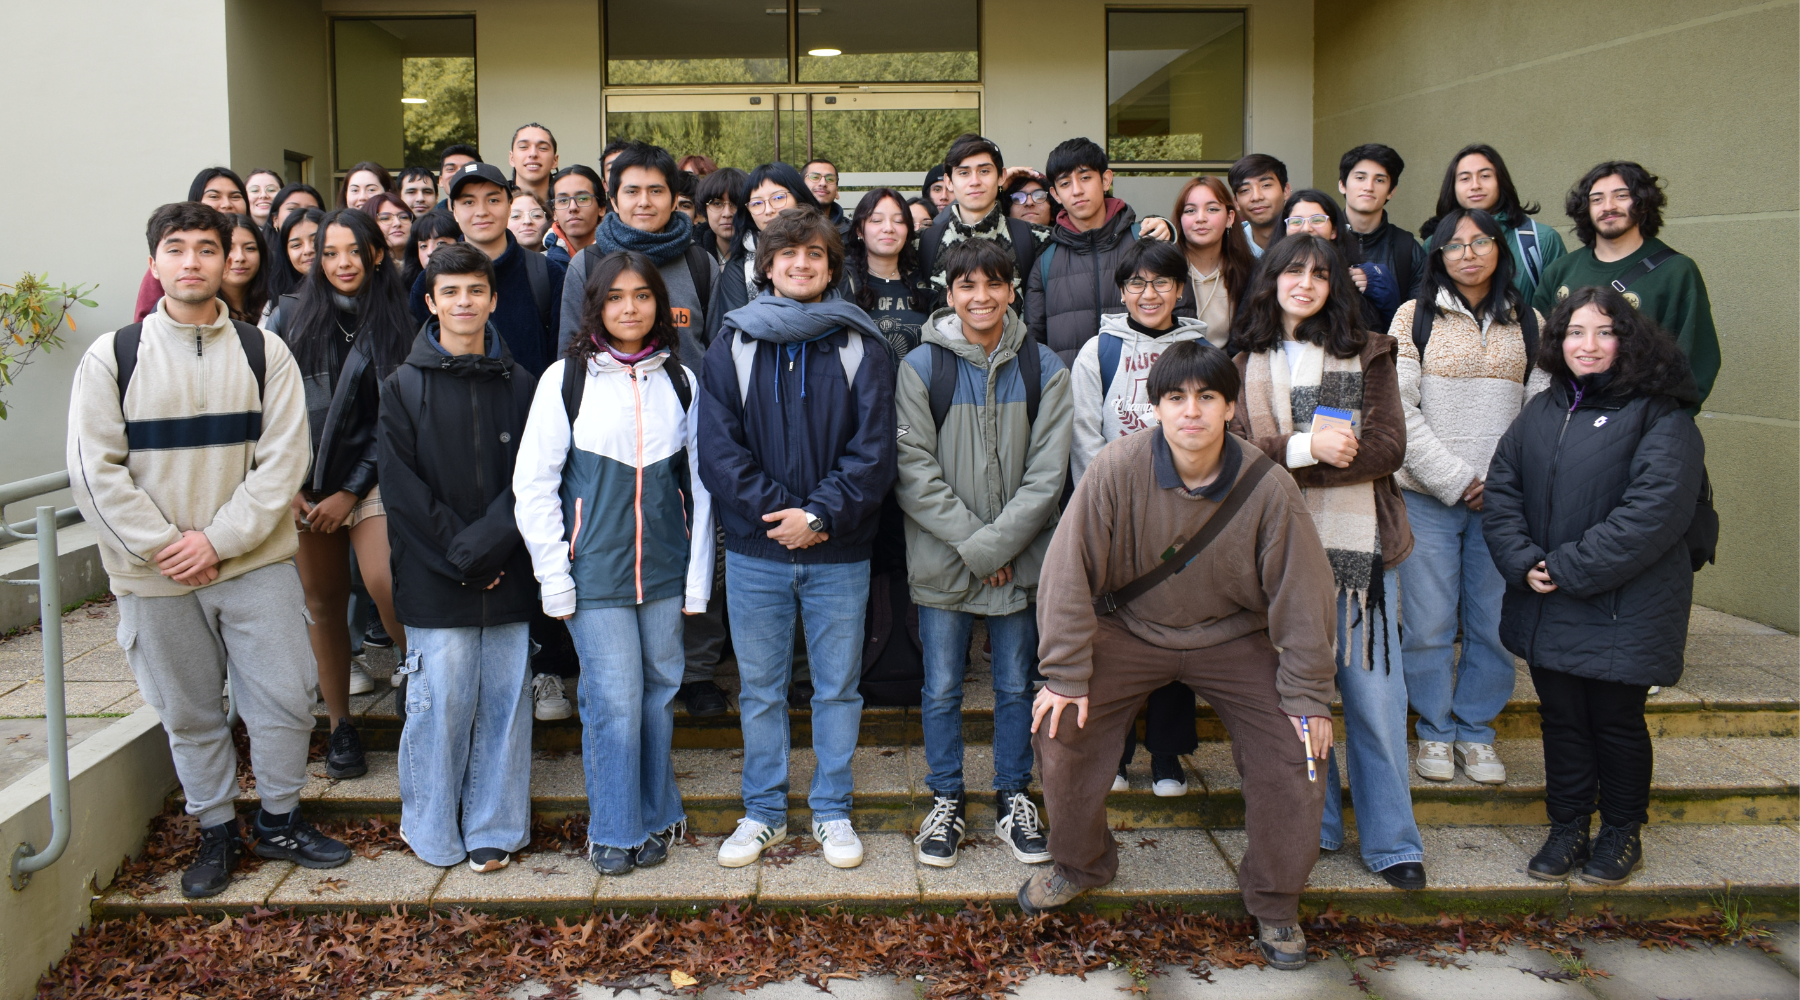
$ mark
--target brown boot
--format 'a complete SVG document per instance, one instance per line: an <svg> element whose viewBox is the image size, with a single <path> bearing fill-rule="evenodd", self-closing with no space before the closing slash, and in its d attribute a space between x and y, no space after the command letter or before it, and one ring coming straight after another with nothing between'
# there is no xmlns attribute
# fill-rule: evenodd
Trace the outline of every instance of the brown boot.
<svg viewBox="0 0 1800 1000"><path fill-rule="evenodd" d="M1276 969L1290 971L1304 969L1307 963L1307 946L1302 929L1298 926L1274 927L1259 921L1258 947L1269 966Z"/></svg>
<svg viewBox="0 0 1800 1000"><path fill-rule="evenodd" d="M1021 908L1027 915L1035 915L1064 906L1085 891L1064 878L1052 866L1035 873L1022 885L1017 898Z"/></svg>

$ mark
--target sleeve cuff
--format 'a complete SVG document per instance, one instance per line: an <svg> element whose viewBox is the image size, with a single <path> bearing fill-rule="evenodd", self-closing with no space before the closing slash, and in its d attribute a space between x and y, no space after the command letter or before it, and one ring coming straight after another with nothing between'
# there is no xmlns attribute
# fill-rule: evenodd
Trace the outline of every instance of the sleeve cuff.
<svg viewBox="0 0 1800 1000"><path fill-rule="evenodd" d="M707 599L686 598L684 605L684 611L693 614L702 614L706 612L708 604Z"/></svg>
<svg viewBox="0 0 1800 1000"><path fill-rule="evenodd" d="M572 614L576 611L577 597L575 590L572 586L568 589L554 593L547 593L542 596L542 604L544 612L548 617L564 617Z"/></svg>
<svg viewBox="0 0 1800 1000"><path fill-rule="evenodd" d="M1079 681L1052 679L1045 684L1053 693L1066 698L1075 698L1086 697L1089 692L1089 683L1085 680Z"/></svg>
<svg viewBox="0 0 1800 1000"><path fill-rule="evenodd" d="M1331 718L1332 714L1329 705L1312 699L1308 699L1288 697L1280 699L1280 707L1283 713L1294 718Z"/></svg>
<svg viewBox="0 0 1800 1000"><path fill-rule="evenodd" d="M1310 445L1312 434L1308 432L1298 432L1290 435L1287 447L1286 466L1290 469L1312 466L1318 464L1318 460L1311 452Z"/></svg>
<svg viewBox="0 0 1800 1000"><path fill-rule="evenodd" d="M239 534L216 524L202 530L221 562L243 554L248 548L241 543ZM177 533L177 540L181 536Z"/></svg>

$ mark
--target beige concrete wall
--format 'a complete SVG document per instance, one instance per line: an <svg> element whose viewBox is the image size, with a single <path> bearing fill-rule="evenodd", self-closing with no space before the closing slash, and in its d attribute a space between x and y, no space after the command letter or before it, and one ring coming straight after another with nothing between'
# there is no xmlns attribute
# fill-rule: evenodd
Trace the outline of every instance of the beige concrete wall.
<svg viewBox="0 0 1800 1000"><path fill-rule="evenodd" d="M404 160L402 85L402 47L399 39L370 21L349 19L333 25L333 85L338 98L335 108L335 170L346 171L359 162L371 162L398 167Z"/></svg>
<svg viewBox="0 0 1800 1000"><path fill-rule="evenodd" d="M505 165L510 134L519 125L535 120L550 128L557 137L563 164L596 161L601 144L600 4L594 0L474 0L452 8L457 13L476 17L476 71L480 147L485 161ZM322 0L320 6L326 14L380 14L444 13L448 8L434 0Z"/></svg>
<svg viewBox="0 0 1800 1000"><path fill-rule="evenodd" d="M26 478L63 468L69 384L81 352L99 334L128 322L148 257L143 229L153 208L185 197L194 174L204 166L233 163L229 123L224 0L165 0L156 4L108 3L102 13L82 3L0 3L0 37L10 41L0 65L0 93L5 93L7 129L17 140L0 159L0 214L7 238L0 240L0 282L12 283L27 269L58 282L97 284L95 309L77 308L73 315L78 327L65 350L38 357L5 392L11 415L0 427L0 482ZM46 165L62 164L63 181L47 185ZM28 504L8 509L12 520L31 516Z"/></svg>
<svg viewBox="0 0 1800 1000"><path fill-rule="evenodd" d="M227 0L225 7L231 165L243 175L258 167L284 171L283 152L289 150L313 157L311 182L325 190L330 183L327 24L316 0Z"/></svg>
<svg viewBox="0 0 1800 1000"><path fill-rule="evenodd" d="M1469 141L1489 141L1505 155L1523 197L1544 203L1539 220L1558 226L1571 246L1577 245L1560 205L1569 186L1594 163L1611 158L1638 159L1667 182L1665 240L1697 261L1708 283L1724 356L1720 379L1700 418L1723 527L1718 563L1697 576L1697 601L1790 630L1800 627L1800 551L1795 485L1800 479L1800 309L1796 309L1795 276L1800 270L1800 48L1796 4L1739 0L1536 0L1458 7L1453 18L1434 0L1373 0L1361 4L1318 4L1314 97L1314 174L1322 184L1333 181L1340 152L1367 140L1393 144L1409 162L1391 211L1399 223L1414 227L1430 213L1448 156Z"/></svg>

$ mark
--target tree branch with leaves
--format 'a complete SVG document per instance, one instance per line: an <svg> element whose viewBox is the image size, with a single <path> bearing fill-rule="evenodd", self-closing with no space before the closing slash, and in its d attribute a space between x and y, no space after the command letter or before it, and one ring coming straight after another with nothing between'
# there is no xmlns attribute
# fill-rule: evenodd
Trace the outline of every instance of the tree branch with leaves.
<svg viewBox="0 0 1800 1000"><path fill-rule="evenodd" d="M76 303L93 309L97 304L87 297L97 285L84 286L51 285L47 275L36 275L26 272L15 284L0 283L0 327L4 328L4 339L0 341L0 393L12 385L21 369L30 363L35 353L41 349L47 352L64 346L61 330L65 324L71 333L77 328L67 313ZM4 396L0 394L0 420L7 419L8 413Z"/></svg>

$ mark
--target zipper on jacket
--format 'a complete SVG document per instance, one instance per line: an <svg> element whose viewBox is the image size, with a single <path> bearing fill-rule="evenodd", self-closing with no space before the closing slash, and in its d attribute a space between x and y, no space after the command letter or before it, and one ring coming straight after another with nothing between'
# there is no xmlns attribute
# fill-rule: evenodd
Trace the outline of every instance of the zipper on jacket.
<svg viewBox="0 0 1800 1000"><path fill-rule="evenodd" d="M1553 522L1554 490L1558 472L1561 446L1576 408L1579 404L1581 395L1578 387L1575 401L1565 413L1565 420L1559 432L1551 463L1551 473L1546 494L1546 512L1545 517L1546 533L1546 543L1548 543L1548 531ZM1539 601L1538 608L1537 623L1534 627L1532 639L1532 660L1535 661L1536 640L1540 630L1545 601Z"/></svg>
<svg viewBox="0 0 1800 1000"><path fill-rule="evenodd" d="M196 362L198 374L199 390L199 409L203 411L207 410L206 376L203 357L203 342L202 335L198 327L196 327L195 334Z"/></svg>
<svg viewBox="0 0 1800 1000"><path fill-rule="evenodd" d="M644 447L643 424L642 387L635 366L627 366L632 383L636 437L635 487L633 504L636 530L635 535L634 581L637 603L642 603L644 599L642 580L643 538L644 523L642 505Z"/></svg>

